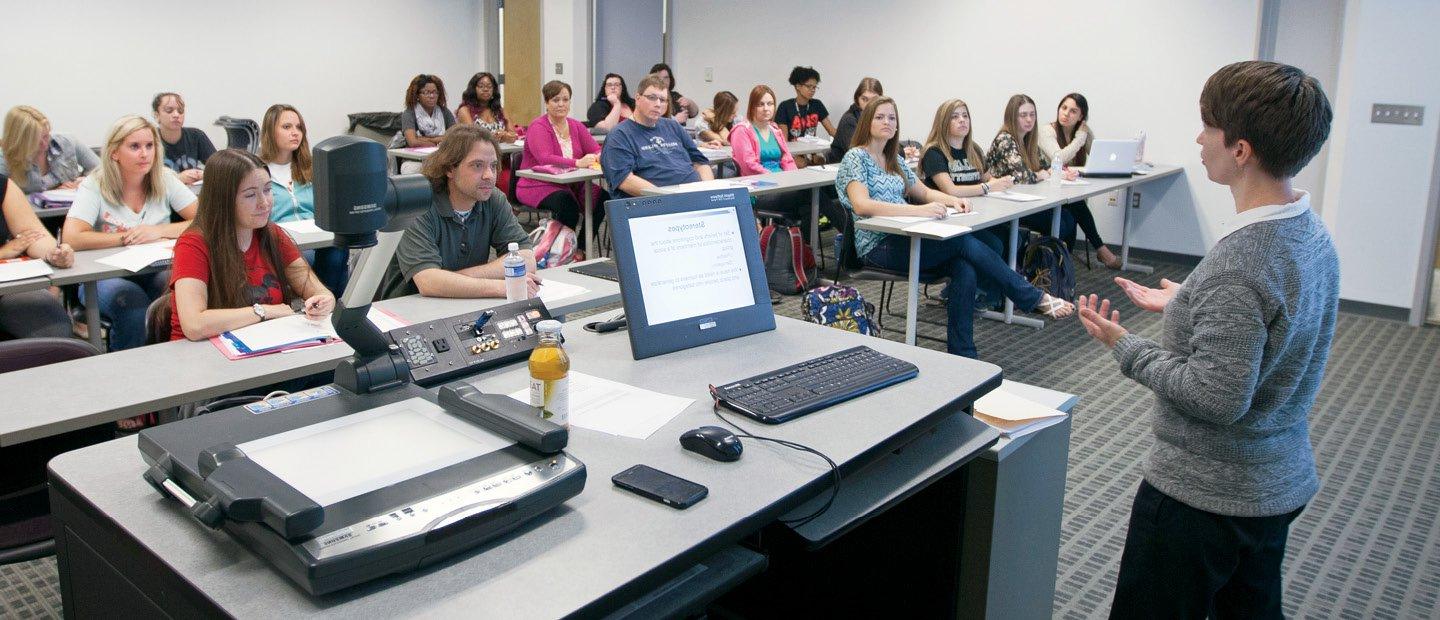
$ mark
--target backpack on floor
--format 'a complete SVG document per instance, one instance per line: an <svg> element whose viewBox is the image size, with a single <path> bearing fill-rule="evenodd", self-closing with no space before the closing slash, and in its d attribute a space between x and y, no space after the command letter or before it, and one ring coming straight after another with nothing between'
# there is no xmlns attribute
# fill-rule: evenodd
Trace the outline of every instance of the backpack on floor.
<svg viewBox="0 0 1440 620"><path fill-rule="evenodd" d="M537 268L557 267L574 262L577 243L577 237L574 230L553 219L544 219L530 234L530 239L533 245Z"/></svg>
<svg viewBox="0 0 1440 620"><path fill-rule="evenodd" d="M1075 297L1075 276L1073 260L1064 242L1054 237L1044 236L1029 242L1025 247L1023 255L1022 272L1025 278L1038 288L1052 296L1067 301L1073 301Z"/></svg>
<svg viewBox="0 0 1440 620"><path fill-rule="evenodd" d="M821 325L867 335L878 336L880 330L872 318L875 314L875 306L864 299L856 288L836 284L817 287L808 291L802 300L803 316L807 321Z"/></svg>
<svg viewBox="0 0 1440 620"><path fill-rule="evenodd" d="M770 223L762 229L760 237L761 252L769 287L776 292L783 294L799 294L817 283L816 263L812 250L804 243L799 227Z"/></svg>

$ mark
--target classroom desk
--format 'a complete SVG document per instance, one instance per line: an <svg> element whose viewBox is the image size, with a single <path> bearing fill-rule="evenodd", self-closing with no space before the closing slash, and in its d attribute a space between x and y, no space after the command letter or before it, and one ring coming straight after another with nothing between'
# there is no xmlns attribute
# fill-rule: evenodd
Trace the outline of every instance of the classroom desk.
<svg viewBox="0 0 1440 620"><path fill-rule="evenodd" d="M29 369L0 374L0 392L16 403L26 403L0 416L0 446L9 446L90 426L334 369L337 363L354 352L345 342L240 360L227 360L211 342L180 341L168 342ZM502 305L504 299L437 299L415 295L377 302L375 306L392 312L412 324ZM543 278L588 288L585 294L560 300L548 309L557 316L615 303L620 300L618 283L569 272L576 264L540 271Z"/></svg>
<svg viewBox="0 0 1440 620"><path fill-rule="evenodd" d="M1013 269L1017 264L1019 218L1047 210L1053 211L1051 236L1057 235L1060 218L1060 207L1064 204L1085 199L1112 191L1124 191L1125 197L1121 205L1130 205L1132 187L1183 173L1183 167L1157 164L1149 174L1115 179L1096 178L1082 179L1088 184L1057 187L1047 182L1014 186L1013 192L1042 196L1042 201L1018 202L992 197L969 198L973 213L939 221L954 229L950 232L917 234L903 230L913 224L882 217L872 217L856 221L857 228L910 237L905 343L913 344L915 340L919 285L919 260L922 239L943 239L1005 223L1009 223L1009 264ZM1122 268L1140 271L1150 270L1146 266L1129 263L1129 234L1131 226L1131 209L1125 208L1122 222ZM1004 314L987 313L986 317L1043 327L1043 322L1027 317L1014 317L1012 301L1006 299Z"/></svg>
<svg viewBox="0 0 1440 620"><path fill-rule="evenodd" d="M603 181L603 173L599 170L588 168L579 168L558 174L551 174L538 172L532 169L517 170L515 174L520 177L563 185L578 183L592 182L598 185ZM600 257L604 255L599 246L595 242L595 229L593 223L594 196L592 189L587 187L584 193L584 202L583 207L586 248L589 256Z"/></svg>
<svg viewBox="0 0 1440 620"><path fill-rule="evenodd" d="M1000 368L986 363L777 317L777 330L639 361L631 360L626 337L589 333L573 322L564 327L573 370L697 400L647 440L627 439L579 428L572 429L567 451L588 465L588 482L582 494L509 534L476 549L412 573L387 577L324 597L310 597L227 535L199 527L178 503L161 497L140 478L145 468L132 436L64 454L50 462L51 504L55 519L61 588L67 615L91 614L264 617L476 617L543 618L604 615L645 598L704 559L768 525L806 501L828 493L829 469L815 457L748 439L743 458L731 464L712 461L683 450L675 439L686 429L717 423L705 387L861 343L920 366L917 378L776 427L738 420L746 430L805 443L833 457L846 478L942 424L963 438L967 457L977 456L998 440L998 432L962 413L972 400L1000 383ZM709 497L687 510L678 511L613 488L607 478L640 461L709 487ZM524 385L529 374L521 363L483 374L470 381L483 390L507 392ZM921 534L894 541L927 558L928 537ZM935 595L963 605L957 587Z"/></svg>
<svg viewBox="0 0 1440 620"><path fill-rule="evenodd" d="M793 157L799 157L817 154L828 154L830 147L830 141L820 142L815 142L803 140L792 140L787 143L787 148Z"/></svg>
<svg viewBox="0 0 1440 620"><path fill-rule="evenodd" d="M168 268L170 261L159 261L140 271L136 272L98 262L97 260L125 251L126 247L76 251L74 264L69 268L54 270L45 286L79 284L84 288L85 299L94 302L85 304L86 322L90 343L103 353L105 349L101 336L98 297L98 282L106 279L129 276ZM291 234L301 250L329 247L333 244L333 234L323 231L313 233Z"/></svg>
<svg viewBox="0 0 1440 620"><path fill-rule="evenodd" d="M719 181L737 187L746 187L752 196L762 196L767 194L796 191L810 190L810 243L812 248L819 248L819 209L821 188L834 184L835 172L811 168L798 169L749 176ZM700 182L661 187L654 187L644 191L648 195L661 195L718 189L716 182ZM756 187L757 182L763 185Z"/></svg>
<svg viewBox="0 0 1440 620"><path fill-rule="evenodd" d="M434 150L418 151L410 147L387 149L388 154L392 159L394 163L392 170L398 174L402 161L425 161ZM499 154L503 157L512 157L523 152L524 137L512 143L501 143ZM604 134L597 135L591 134L597 143L603 145L605 138Z"/></svg>

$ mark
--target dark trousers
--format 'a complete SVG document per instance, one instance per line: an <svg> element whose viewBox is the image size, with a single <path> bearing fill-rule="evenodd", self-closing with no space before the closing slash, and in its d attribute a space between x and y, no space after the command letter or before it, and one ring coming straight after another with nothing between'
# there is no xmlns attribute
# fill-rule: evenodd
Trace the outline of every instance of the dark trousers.
<svg viewBox="0 0 1440 620"><path fill-rule="evenodd" d="M1290 524L1304 508L1282 515L1263 517L1233 517L1211 513L1188 506L1143 481L1134 500L1110 618L1282 618L1281 567Z"/></svg>
<svg viewBox="0 0 1440 620"><path fill-rule="evenodd" d="M1104 245L1099 233L1094 216L1086 201L1077 201L1063 205L1062 208L1074 221L1079 230L1085 234L1088 244L1097 249ZM1074 228L1070 228L1070 236L1061 238L1067 244L1067 248L1073 249L1077 238L1074 232Z"/></svg>
<svg viewBox="0 0 1440 620"><path fill-rule="evenodd" d="M569 191L556 191L545 197L536 207L543 210L549 210L558 222L577 232L577 243L583 247L586 238L580 233L583 229L583 204ZM594 203L595 207L592 215L593 223L597 228L605 215L604 203L609 197L602 191Z"/></svg>

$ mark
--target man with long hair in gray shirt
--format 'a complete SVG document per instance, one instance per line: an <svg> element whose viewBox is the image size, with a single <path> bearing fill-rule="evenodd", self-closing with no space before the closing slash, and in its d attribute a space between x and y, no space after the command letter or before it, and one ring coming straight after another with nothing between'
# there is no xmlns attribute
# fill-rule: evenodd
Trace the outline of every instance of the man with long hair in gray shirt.
<svg viewBox="0 0 1440 620"><path fill-rule="evenodd" d="M1229 187L1236 203L1220 239L1182 285L1162 279L1159 290L1115 278L1135 306L1165 315L1160 343L1126 332L1110 302L1092 294L1080 300L1082 324L1093 337L1110 348L1123 374L1155 392L1153 431L1155 438L1133 506L1111 616L1121 618L1281 617L1281 566L1289 526L1319 489L1307 418L1322 380L1334 331L1338 304L1339 270L1337 254L1325 226L1311 209L1309 193L1291 188L1291 179L1315 156L1328 136L1333 111L1318 82L1293 66L1249 60L1225 66L1209 78L1200 97L1201 132L1197 139L1208 178Z"/></svg>

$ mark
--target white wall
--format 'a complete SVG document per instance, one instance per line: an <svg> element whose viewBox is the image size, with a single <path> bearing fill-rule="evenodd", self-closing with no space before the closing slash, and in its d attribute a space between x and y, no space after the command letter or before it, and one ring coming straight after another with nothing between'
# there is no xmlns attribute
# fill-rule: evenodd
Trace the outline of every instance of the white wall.
<svg viewBox="0 0 1440 620"><path fill-rule="evenodd" d="M1434 36L1434 25L1440 22L1440 4L1429 0L1348 0L1345 7L1344 30L1337 92L1331 94L1336 110L1327 165L1324 216L1334 235L1342 266L1341 293L1345 299L1411 309L1415 292L1428 277L1428 270L1420 268L1426 216L1436 162L1437 122L1440 111L1440 40ZM1425 117L1423 126L1371 124L1368 115L1374 102L1425 105Z"/></svg>
<svg viewBox="0 0 1440 620"><path fill-rule="evenodd" d="M1100 137L1132 137L1146 130L1148 160L1186 165L1185 179L1158 182L1143 189L1146 206L1139 212L1133 245L1200 256L1217 240L1221 219L1234 208L1227 190L1206 180L1194 139L1200 129L1197 98L1206 78L1223 64L1254 57L1258 28L1258 3L1254 0L1143 3L1102 0L1084 3L1053 0L1027 2L1028 15L1016 14L1015 2L976 0L962 2L838 0L814 4L822 10L781 13L811 15L811 26L797 30L790 19L748 19L758 15L776 16L774 3L758 0L673 0L673 59L681 92L706 104L717 90L728 89L743 97L755 83L768 83L784 98L794 95L786 80L792 65L814 65L823 76L819 94L836 120L848 105L855 84L866 74L879 78L899 104L903 136L923 140L939 102L957 96L969 102L978 137L986 148L1001 122L1004 104L1011 94L1023 91L1037 101L1042 122L1052 122L1059 99L1069 90L1084 93L1091 103L1091 119ZM1106 242L1119 243L1121 212L1099 199L1091 202ZM714 83L703 82L705 66L714 67Z"/></svg>
<svg viewBox="0 0 1440 620"><path fill-rule="evenodd" d="M481 12L475 0L386 0L320 1L257 0L241 3L53 0L42 2L20 2L7 9L7 24L29 24L28 36L0 36L0 111L21 103L36 106L48 116L57 132L72 134L91 145L98 145L115 119L127 113L150 114L149 105L154 92L177 91L187 99L187 125L205 129L219 148L226 144L223 130L211 124L221 114L260 120L269 104L283 102L295 105L306 118L313 142L346 131L348 112L400 110L408 81L419 72L439 74L445 81L453 109L468 77L482 66Z"/></svg>
<svg viewBox="0 0 1440 620"><path fill-rule="evenodd" d="M551 80L560 80L572 86L572 116L583 119L586 108L596 89L591 87L590 64L590 27L591 21L589 0L544 0L542 7L542 84ZM555 73L556 63L562 63L563 73Z"/></svg>
<svg viewBox="0 0 1440 620"><path fill-rule="evenodd" d="M1278 23L1273 60L1296 66L1317 79L1333 102L1336 95L1345 0L1280 0ZM1324 202L1324 180L1328 160L1329 144L1295 177L1294 186L1311 192L1312 209L1322 209Z"/></svg>

